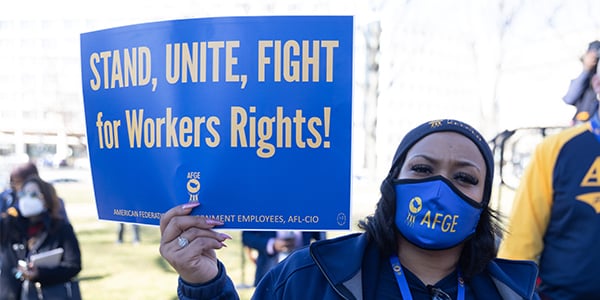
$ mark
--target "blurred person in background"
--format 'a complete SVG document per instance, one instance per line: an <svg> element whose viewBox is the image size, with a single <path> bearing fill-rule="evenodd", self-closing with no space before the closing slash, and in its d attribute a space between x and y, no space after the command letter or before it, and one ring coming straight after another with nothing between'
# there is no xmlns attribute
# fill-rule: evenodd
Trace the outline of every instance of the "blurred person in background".
<svg viewBox="0 0 600 300"><path fill-rule="evenodd" d="M13 167L9 176L9 187L0 194L0 218L5 218L7 215L7 210L12 207L13 209L16 208L16 202L19 192L22 188L25 181L28 177L35 176L39 176L39 172L37 167L32 161ZM62 198L59 198L60 205L59 212L62 218L67 222L69 222ZM1 286L6 286L0 283L0 300L3 300L4 290ZM2 262L4 261L2 257L4 251L0 251L0 270L2 267ZM56 193L53 186L50 185L50 188Z"/></svg>
<svg viewBox="0 0 600 300"><path fill-rule="evenodd" d="M140 243L140 228L139 224L132 224L131 223L133 236L132 237L132 242L135 246L136 245ZM124 240L125 225L127 225L124 223L120 223L118 224L117 233L117 239L116 243L118 244L122 244Z"/></svg>
<svg viewBox="0 0 600 300"><path fill-rule="evenodd" d="M600 42L597 40L589 43L587 50L580 59L582 63L583 68L579 76L571 80L570 84L566 93L563 98L564 102L575 107L576 111L572 119L573 124L579 124L588 121L593 114L598 110L598 101L596 98L596 94L591 85L591 79L594 74L596 74L598 61L599 60Z"/></svg>
<svg viewBox="0 0 600 300"><path fill-rule="evenodd" d="M4 300L55 299L79 299L79 284L73 280L81 270L81 254L78 240L71 224L65 221L60 211L61 205L55 190L51 185L34 174L26 178L21 184L14 206L7 209L6 213L0 220L0 247L2 263L0 275L0 299ZM38 266L30 260L30 256L59 248L64 251L58 264L45 266Z"/></svg>
<svg viewBox="0 0 600 300"><path fill-rule="evenodd" d="M1 208L0 213L4 213L10 207L15 203L15 199L17 198L17 194L21 189L25 180L26 179L31 176L40 176L37 166L33 162L28 162L17 166L11 171L9 179L9 188L4 191L0 194ZM60 213L65 220L69 222L64 203L63 199L59 197L60 207ZM51 187L53 190L54 188L52 185Z"/></svg>
<svg viewBox="0 0 600 300"><path fill-rule="evenodd" d="M600 123L598 107L587 122L547 137L537 145L526 168L516 193L508 226L508 231L502 241L499 251L499 257L510 259L521 259L537 261L539 266L539 293L542 299L600 299L600 286L597 273L600 268L600 203L600 137ZM595 95L600 95L600 78L595 74L591 80L594 93L594 101L598 102Z"/></svg>
<svg viewBox="0 0 600 300"><path fill-rule="evenodd" d="M257 251L255 279L254 280L254 286L256 286L262 277L272 268L288 256L293 251L299 248L309 245L311 242L325 239L325 232L280 231L244 231L242 234L242 244Z"/></svg>

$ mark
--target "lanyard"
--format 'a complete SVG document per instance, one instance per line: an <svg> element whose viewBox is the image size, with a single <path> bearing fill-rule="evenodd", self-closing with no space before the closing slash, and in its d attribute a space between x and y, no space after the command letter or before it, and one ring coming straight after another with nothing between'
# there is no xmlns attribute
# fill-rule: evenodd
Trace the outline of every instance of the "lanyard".
<svg viewBox="0 0 600 300"><path fill-rule="evenodd" d="M399 258L395 255L390 256L390 262L396 278L403 299L408 300L412 300L412 296L405 276L400 263ZM458 272L458 300L464 300L465 296L465 291L464 282L460 270Z"/></svg>

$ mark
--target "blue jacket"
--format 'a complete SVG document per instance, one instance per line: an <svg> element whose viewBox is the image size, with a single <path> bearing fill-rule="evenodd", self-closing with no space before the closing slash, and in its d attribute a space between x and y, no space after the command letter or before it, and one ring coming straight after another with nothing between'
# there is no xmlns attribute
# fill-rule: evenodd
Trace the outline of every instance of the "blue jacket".
<svg viewBox="0 0 600 300"><path fill-rule="evenodd" d="M270 239L277 236L277 231L244 231L242 234L242 242L244 245L257 250L258 254L256 261L256 268L254 285L256 286L262 277L272 268L279 263L278 253L270 254L267 251L267 245ZM302 242L303 246L307 246L313 241L321 240L325 239L325 232L302 232Z"/></svg>
<svg viewBox="0 0 600 300"><path fill-rule="evenodd" d="M305 248L296 251L266 275L255 290L253 299L363 299L363 278L370 278L378 274L363 274L363 257L366 252L377 253L377 251L367 251L367 247L375 247L367 242L366 235L357 233L333 239L316 242ZM485 272L474 277L467 285L467 296L489 299L538 299L534 292L537 269L535 263L528 261L512 261L499 259L490 262ZM220 265L221 269L218 276L211 282L201 285L190 285L179 279L178 293L179 299L238 299L233 283L226 274L224 268Z"/></svg>

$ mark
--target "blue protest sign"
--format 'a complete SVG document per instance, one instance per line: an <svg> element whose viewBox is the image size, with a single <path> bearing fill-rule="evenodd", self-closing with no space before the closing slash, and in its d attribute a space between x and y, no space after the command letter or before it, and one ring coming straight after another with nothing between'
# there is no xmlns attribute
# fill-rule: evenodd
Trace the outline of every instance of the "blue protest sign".
<svg viewBox="0 0 600 300"><path fill-rule="evenodd" d="M275 17L238 17L174 20L121 27L81 34L82 81L89 153L99 219L157 225L161 214L177 204L198 200L202 205L192 212L224 220L224 228L271 230L281 229L324 230L349 229L350 208L353 20L348 16L279 16Z"/></svg>

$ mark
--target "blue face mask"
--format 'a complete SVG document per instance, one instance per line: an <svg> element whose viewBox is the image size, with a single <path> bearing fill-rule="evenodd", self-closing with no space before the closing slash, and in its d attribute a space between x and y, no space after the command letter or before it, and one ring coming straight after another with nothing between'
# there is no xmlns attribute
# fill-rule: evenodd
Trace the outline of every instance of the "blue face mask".
<svg viewBox="0 0 600 300"><path fill-rule="evenodd" d="M483 206L462 193L450 183L448 179L441 176L436 176L423 179L410 179L394 180L396 195L396 208L395 223L401 234L410 242L421 248L431 250L441 250L456 246L474 234Z"/></svg>

